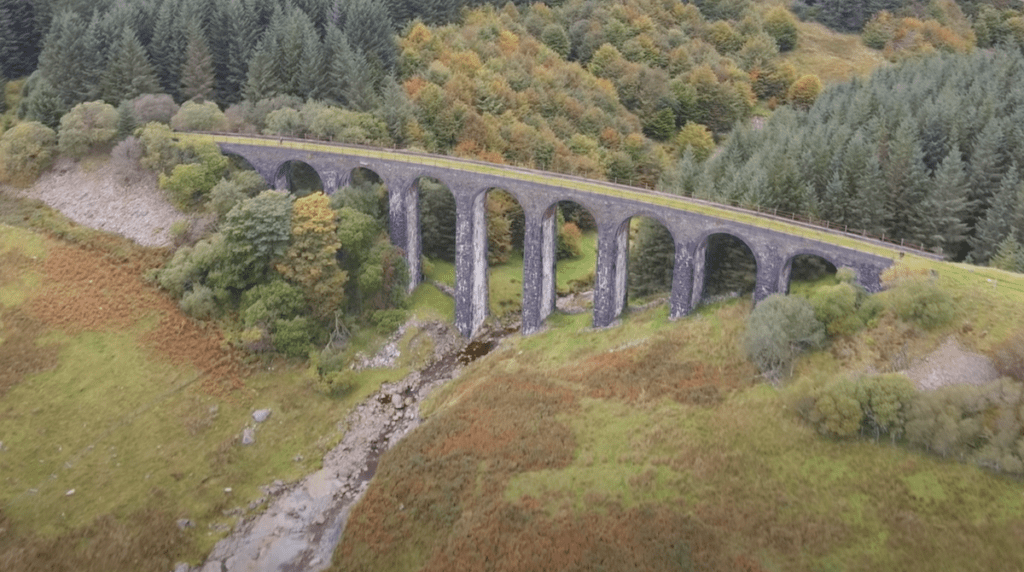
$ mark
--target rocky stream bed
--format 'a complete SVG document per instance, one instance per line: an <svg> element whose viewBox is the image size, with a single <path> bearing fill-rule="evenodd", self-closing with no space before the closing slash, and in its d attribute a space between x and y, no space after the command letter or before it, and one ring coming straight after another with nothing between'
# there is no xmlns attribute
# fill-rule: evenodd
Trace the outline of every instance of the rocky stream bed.
<svg viewBox="0 0 1024 572"><path fill-rule="evenodd" d="M366 489L376 470L379 457L421 423L420 404L432 391L457 376L463 366L491 351L510 330L486 332L467 344L449 325L439 323L415 324L405 325L378 354L362 362L363 367L383 367L393 363L398 354L397 343L406 327L417 327L432 337L436 349L430 365L398 381L385 384L353 410L342 424L346 429L342 441L325 455L321 469L292 484L276 481L264 487L266 508L262 513L239 523L229 536L217 543L204 564L194 567L181 563L173 572L315 572L329 567L335 548L340 540L350 511Z"/></svg>

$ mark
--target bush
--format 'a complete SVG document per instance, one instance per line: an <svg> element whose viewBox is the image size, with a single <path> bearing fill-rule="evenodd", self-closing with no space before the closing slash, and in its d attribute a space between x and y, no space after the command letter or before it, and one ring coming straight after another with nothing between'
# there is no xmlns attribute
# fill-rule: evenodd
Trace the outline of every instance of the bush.
<svg viewBox="0 0 1024 572"><path fill-rule="evenodd" d="M576 258L582 255L582 234L579 228L573 222L566 222L560 226L557 239L557 247L556 256L558 260Z"/></svg>
<svg viewBox="0 0 1024 572"><path fill-rule="evenodd" d="M159 187L170 192L172 201L181 209L188 209L203 203L211 190L221 178L228 166L228 159L222 155L215 143L205 141L201 142L186 142L173 145L182 163L173 166L169 175L161 173L159 177Z"/></svg>
<svg viewBox="0 0 1024 572"><path fill-rule="evenodd" d="M777 6L768 12L765 18L764 25L764 31L774 39L780 52L790 51L796 47L798 40L798 31L795 19L789 11L781 6Z"/></svg>
<svg viewBox="0 0 1024 572"><path fill-rule="evenodd" d="M280 279L276 279L268 283L259 285L245 292L242 296L240 315L244 326L247 328L259 325L269 327L275 324L277 320L294 318L304 313L307 309L302 290Z"/></svg>
<svg viewBox="0 0 1024 572"><path fill-rule="evenodd" d="M217 214L218 218L222 217L228 213L235 205L249 198L240 184L232 180L222 179L210 190L209 197L209 208Z"/></svg>
<svg viewBox="0 0 1024 572"><path fill-rule="evenodd" d="M140 124L144 124L152 122L157 122L165 124L170 124L171 120L178 112L180 108L173 100L172 96L165 94L143 94L130 101L136 121Z"/></svg>
<svg viewBox="0 0 1024 572"><path fill-rule="evenodd" d="M387 309L385 310L377 310L372 313L370 321L375 325L379 333L383 335L388 335L396 331L407 320L407 314L404 310L398 309Z"/></svg>
<svg viewBox="0 0 1024 572"><path fill-rule="evenodd" d="M226 130L228 123L225 115L214 102L207 101L200 103L196 101L186 101L175 115L170 119L170 126L174 129L180 131L222 131Z"/></svg>
<svg viewBox="0 0 1024 572"><path fill-rule="evenodd" d="M892 290L891 303L895 312L902 320L918 324L926 329L933 329L950 322L956 314L956 310L952 297L930 278L916 277L902 280L898 286Z"/></svg>
<svg viewBox="0 0 1024 572"><path fill-rule="evenodd" d="M876 441L884 434L888 434L894 443L903 435L912 404L917 395L911 381L901 374L882 374L853 380L839 379L817 384L807 380L802 380L786 389L786 402L822 434L842 438L854 436L858 433L872 435Z"/></svg>
<svg viewBox="0 0 1024 572"><path fill-rule="evenodd" d="M279 319L274 322L272 338L276 350L290 357L303 357L307 355L312 345L312 328L309 319L303 316L297 316L289 320Z"/></svg>
<svg viewBox="0 0 1024 572"><path fill-rule="evenodd" d="M143 167L159 173L169 174L175 165L182 163L182 156L177 143L174 139L174 132L166 125L155 122L145 124L137 133L144 150L140 163Z"/></svg>
<svg viewBox="0 0 1024 572"><path fill-rule="evenodd" d="M747 330L744 337L744 347L748 356L763 373L771 379L776 379L792 366L793 361L805 349L820 346L825 337L824 327L815 317L813 308L808 301L801 298L775 294L762 301L756 306L747 319Z"/></svg>
<svg viewBox="0 0 1024 572"><path fill-rule="evenodd" d="M40 123L32 121L18 124L0 135L0 182L7 183L18 186L28 186L51 164L56 150L56 132Z"/></svg>
<svg viewBox="0 0 1024 572"><path fill-rule="evenodd" d="M290 108L282 108L269 113L266 118L266 126L263 130L263 134L290 137L300 137L306 132L306 127L300 114L297 110Z"/></svg>
<svg viewBox="0 0 1024 572"><path fill-rule="evenodd" d="M155 273L155 278L160 287L179 298L183 297L187 290L194 289L194 285L205 283L211 273L223 265L227 257L227 250L223 235L215 234L209 238L200 241L193 247L181 247L166 265Z"/></svg>
<svg viewBox="0 0 1024 572"><path fill-rule="evenodd" d="M841 283L836 285L817 288L810 297L809 301L814 309L815 317L824 324L828 335L836 337L853 335L865 325L857 312L858 290L849 283Z"/></svg>
<svg viewBox="0 0 1024 572"><path fill-rule="evenodd" d="M217 297L213 289L201 284L196 284L190 292L185 293L179 303L180 309L186 314L194 318L201 319L211 318L216 315L218 310Z"/></svg>
<svg viewBox="0 0 1024 572"><path fill-rule="evenodd" d="M996 347L992 357L995 368L1001 375L1009 377L1019 381L1024 381L1024 330L1019 330L997 346Z"/></svg>

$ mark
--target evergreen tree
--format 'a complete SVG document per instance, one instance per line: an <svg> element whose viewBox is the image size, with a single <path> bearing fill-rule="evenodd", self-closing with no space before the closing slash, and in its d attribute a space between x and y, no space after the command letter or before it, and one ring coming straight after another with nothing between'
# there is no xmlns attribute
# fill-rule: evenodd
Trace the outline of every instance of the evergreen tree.
<svg viewBox="0 0 1024 572"><path fill-rule="evenodd" d="M250 25L251 12L247 12L241 0L232 0L215 4L218 8L211 21L209 37L215 72L215 99L223 106L239 102L242 97L241 91L246 79L246 64L251 46L246 43L247 34L245 27Z"/></svg>
<svg viewBox="0 0 1024 572"><path fill-rule="evenodd" d="M171 94L175 99L179 99L180 75L185 47L184 35L181 29L177 15L179 4L178 0L163 0L157 13L152 40L148 48L158 79L165 93Z"/></svg>
<svg viewBox="0 0 1024 572"><path fill-rule="evenodd" d="M19 106L18 114L20 118L41 123L52 129L56 129L59 125L61 116L70 108L63 104L59 93L41 73L37 71L31 75L25 87L26 94Z"/></svg>
<svg viewBox="0 0 1024 572"><path fill-rule="evenodd" d="M150 63L145 50L131 27L125 27L117 41L110 49L108 63L101 82L101 94L103 100L115 106L123 101L132 99L144 93L158 93L160 89L153 67Z"/></svg>
<svg viewBox="0 0 1024 572"><path fill-rule="evenodd" d="M967 175L958 145L954 145L936 171L933 188L928 199L926 210L931 216L929 245L939 247L942 252L959 255L966 237L968 228L963 220L966 215L967 194L968 188Z"/></svg>
<svg viewBox="0 0 1024 572"><path fill-rule="evenodd" d="M671 291L675 259L675 244L671 234L663 225L649 218L641 217L634 242L630 250L630 259L628 263L629 277L629 292L631 296L640 297L658 293Z"/></svg>
<svg viewBox="0 0 1024 572"><path fill-rule="evenodd" d="M181 96L186 99L191 99L197 97L208 98L212 95L214 86L214 72L212 56L203 31L198 21L194 21L189 24L186 34L186 46L185 55L180 74L181 82Z"/></svg>
<svg viewBox="0 0 1024 572"><path fill-rule="evenodd" d="M970 154L970 193L968 197L968 211L967 222L971 227L978 222L989 207L1000 186L1006 168L1007 160L1003 153L1004 141L1003 125L999 119L993 118L979 132Z"/></svg>
<svg viewBox="0 0 1024 572"><path fill-rule="evenodd" d="M929 213L924 211L924 204L930 182L923 159L924 155L918 142L912 120L908 118L899 124L889 150L889 162L885 169L888 192L886 204L890 219L890 228L894 237L904 239L920 244L928 238L927 230Z"/></svg>
<svg viewBox="0 0 1024 572"><path fill-rule="evenodd" d="M29 0L0 0L0 77L14 79L29 75L37 66L41 37L36 21L34 4Z"/></svg>
<svg viewBox="0 0 1024 572"><path fill-rule="evenodd" d="M381 111L391 139L397 146L404 146L406 141L409 123L414 119L414 108L402 86L391 76L385 79L382 91L382 102Z"/></svg>
<svg viewBox="0 0 1024 572"><path fill-rule="evenodd" d="M1021 191L1021 185L1015 164L1007 173L1002 180L999 188L992 200L991 205L986 211L982 219L976 224L974 237L970 241L972 249L970 256L975 263L985 264L995 255L1000 245L1008 236L1012 236L1013 223L1016 218L1016 204L1018 195Z"/></svg>
<svg viewBox="0 0 1024 572"><path fill-rule="evenodd" d="M273 49L270 45L273 41L268 38L258 44L249 62L246 83L244 90L245 99L254 102L285 93L284 83L278 74L278 67L274 57Z"/></svg>
<svg viewBox="0 0 1024 572"><path fill-rule="evenodd" d="M394 26L385 3L378 0L349 0L339 12L338 26L344 32L354 50L363 54L373 73L374 79L381 79L393 71L397 58L397 45L394 38Z"/></svg>
<svg viewBox="0 0 1024 572"><path fill-rule="evenodd" d="M97 92L99 76L102 70L95 58L99 52L95 39L96 27L86 22L74 12L66 11L57 15L52 21L51 28L44 41L43 49L40 55L40 71L57 93L62 105L66 108L93 98Z"/></svg>
<svg viewBox="0 0 1024 572"><path fill-rule="evenodd" d="M1024 272L1024 248L1011 233L999 245L996 254L989 260L989 266L1015 272Z"/></svg>

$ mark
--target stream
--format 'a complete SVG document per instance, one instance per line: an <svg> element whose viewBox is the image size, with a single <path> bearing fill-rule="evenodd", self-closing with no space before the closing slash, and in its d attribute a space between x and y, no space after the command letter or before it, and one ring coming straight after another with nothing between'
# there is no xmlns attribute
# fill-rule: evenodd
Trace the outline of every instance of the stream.
<svg viewBox="0 0 1024 572"><path fill-rule="evenodd" d="M436 350L432 364L398 381L387 383L356 407L340 425L346 429L342 441L325 455L321 469L292 484L277 481L263 488L268 506L262 513L240 522L230 535L217 543L204 564L197 567L180 564L173 572L318 572L328 567L344 530L350 511L366 489L376 470L380 456L420 424L419 405L433 390L457 376L462 367L490 352L514 329L486 331L468 344L445 324L420 325L434 340ZM396 355L393 341L381 351Z"/></svg>

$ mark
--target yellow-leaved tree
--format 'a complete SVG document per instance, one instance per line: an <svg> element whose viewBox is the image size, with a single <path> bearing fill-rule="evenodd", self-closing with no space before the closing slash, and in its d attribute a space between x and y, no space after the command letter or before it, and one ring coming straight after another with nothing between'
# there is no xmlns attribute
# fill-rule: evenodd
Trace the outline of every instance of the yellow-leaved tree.
<svg viewBox="0 0 1024 572"><path fill-rule="evenodd" d="M344 300L344 288L349 276L337 265L336 254L341 245L337 232L337 217L329 205L329 198L322 193L315 193L295 201L292 214L291 237L288 249L275 267L284 278L302 289L312 311L319 318L328 317L338 310Z"/></svg>

